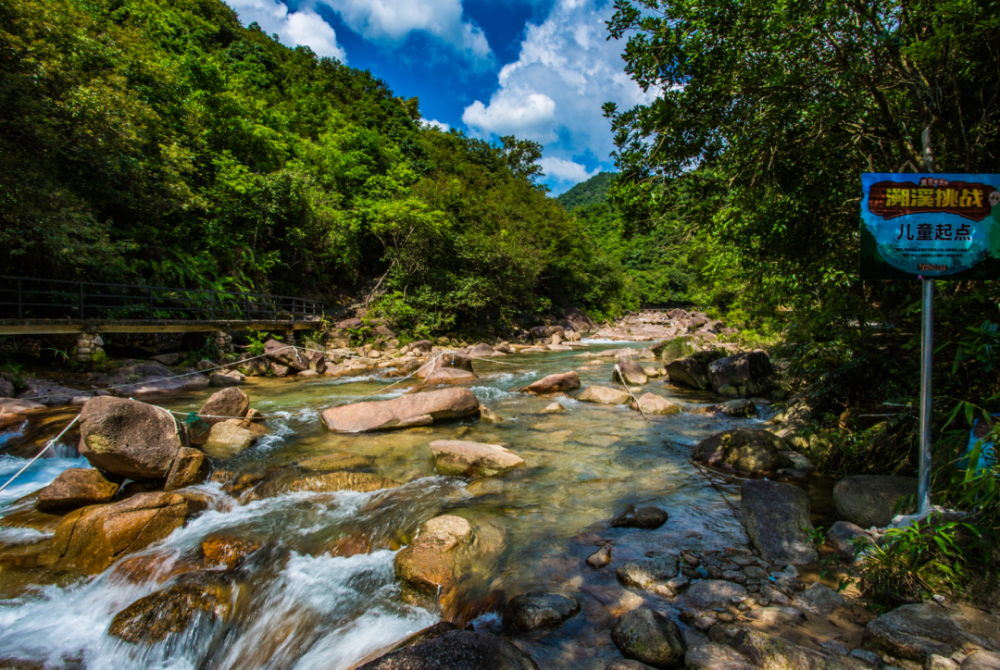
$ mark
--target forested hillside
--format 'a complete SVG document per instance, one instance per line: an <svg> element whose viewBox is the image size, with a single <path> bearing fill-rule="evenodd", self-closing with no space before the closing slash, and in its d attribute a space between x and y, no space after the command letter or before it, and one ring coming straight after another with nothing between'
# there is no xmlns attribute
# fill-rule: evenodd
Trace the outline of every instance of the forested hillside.
<svg viewBox="0 0 1000 670"><path fill-rule="evenodd" d="M253 25L242 28L235 13L219 0L0 0L0 241L6 253L4 274L192 287L237 288L321 298L331 304L372 296L375 307L407 327L419 323L430 329L507 324L515 314L574 304L600 313L620 311L625 281L616 256L603 252L570 216L535 183L540 146L508 137L499 145L419 126L418 100L396 98L385 82L302 48L288 49Z"/></svg>
<svg viewBox="0 0 1000 670"><path fill-rule="evenodd" d="M632 308L642 305L674 305L689 304L697 295L692 283L697 273L689 258L691 249L686 240L683 228L676 217L667 217L639 233L627 227L618 211L607 203L608 194L616 178L616 173L601 173L577 185L557 198L559 202L576 217L585 229L596 241L601 250L622 264L627 278L626 294L629 298L624 304Z"/></svg>

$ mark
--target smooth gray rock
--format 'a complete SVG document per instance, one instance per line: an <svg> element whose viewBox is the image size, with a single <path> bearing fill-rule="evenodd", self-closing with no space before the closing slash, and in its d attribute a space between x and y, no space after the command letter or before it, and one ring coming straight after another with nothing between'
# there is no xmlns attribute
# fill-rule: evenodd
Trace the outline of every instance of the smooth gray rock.
<svg viewBox="0 0 1000 670"><path fill-rule="evenodd" d="M502 620L505 628L517 631L528 631L544 628L551 628L556 627L580 611L580 603L574 599L555 594L543 593L529 593L516 596L508 602L503 613Z"/></svg>
<svg viewBox="0 0 1000 670"><path fill-rule="evenodd" d="M740 628L735 631L728 642L732 648L746 656L755 666L769 670L867 670L868 666L856 659L848 657L827 655L792 643L782 638L746 628Z"/></svg>
<svg viewBox="0 0 1000 670"><path fill-rule="evenodd" d="M747 592L743 586L731 582L720 580L702 580L691 585L679 599L684 607L700 612L711 610L717 607L723 607L730 603L733 597L746 596Z"/></svg>
<svg viewBox="0 0 1000 670"><path fill-rule="evenodd" d="M727 646L712 642L688 650L685 659L685 670L758 670L745 656Z"/></svg>
<svg viewBox="0 0 1000 670"><path fill-rule="evenodd" d="M917 478L913 477L878 475L858 475L844 478L835 485L833 492L834 505L840 518L867 529L873 526L884 527L888 525L896 514L899 503L905 498L917 494Z"/></svg>
<svg viewBox="0 0 1000 670"><path fill-rule="evenodd" d="M1000 640L995 635L990 637L972 633L977 624L961 613L932 603L905 605L881 616L866 625L864 639L867 644L886 655L923 663L927 656L934 654L949 657L963 648L967 643L989 651L1000 652ZM979 627L988 627L995 632L1000 625L1000 617L983 613L977 613Z"/></svg>
<svg viewBox="0 0 1000 670"><path fill-rule="evenodd" d="M843 560L849 563L855 563L857 548L855 544L859 542L866 544L873 544L871 536L862 528L848 521L837 521L831 527L826 535L827 544L831 546Z"/></svg>
<svg viewBox="0 0 1000 670"><path fill-rule="evenodd" d="M1000 654L987 651L976 651L966 657L961 666L961 670L1000 670Z"/></svg>
<svg viewBox="0 0 1000 670"><path fill-rule="evenodd" d="M636 509L633 505L629 504L622 513L611 522L611 528L617 528L621 527L630 528L657 529L667 521L669 517L667 512L659 508L652 506L647 506Z"/></svg>
<svg viewBox="0 0 1000 670"><path fill-rule="evenodd" d="M758 429L739 428L718 433L700 441L693 450L692 459L715 467L727 467L741 472L752 473L767 473L792 466L792 461L787 455L789 449L786 443L775 435L767 431Z"/></svg>
<svg viewBox="0 0 1000 670"><path fill-rule="evenodd" d="M772 387L773 370L768 355L762 350L743 352L714 361L707 367L712 388L717 394L732 397L747 397L766 394Z"/></svg>
<svg viewBox="0 0 1000 670"><path fill-rule="evenodd" d="M744 614L746 618L762 624L774 626L794 626L803 623L805 619L803 614L800 610L789 607L761 607L749 611Z"/></svg>
<svg viewBox="0 0 1000 670"><path fill-rule="evenodd" d="M849 657L860 661L870 668L875 668L879 670L884 667L884 663L881 657L874 652L862 649L855 649L850 652Z"/></svg>
<svg viewBox="0 0 1000 670"><path fill-rule="evenodd" d="M810 515L810 505L805 491L793 485L765 480L744 481L741 487L742 505L742 521L752 544L760 556L769 562L781 564L808 564L818 560L818 554L811 541L810 532L814 530Z"/></svg>
<svg viewBox="0 0 1000 670"><path fill-rule="evenodd" d="M647 608L638 608L627 613L620 618L611 631L612 640L626 658L639 661L658 669L665 670L683 667L686 647L683 637L677 624L654 610Z"/></svg>
<svg viewBox="0 0 1000 670"><path fill-rule="evenodd" d="M792 606L806 612L820 616L827 616L835 610L846 605L847 601L842 595L819 582L815 582L803 592L797 594L792 600Z"/></svg>
<svg viewBox="0 0 1000 670"><path fill-rule="evenodd" d="M625 659L613 662L605 667L605 670L651 670L652 667L638 661Z"/></svg>
<svg viewBox="0 0 1000 670"><path fill-rule="evenodd" d="M626 586L646 589L657 583L665 582L679 574L678 559L670 555L656 556L627 562L618 568L616 575L619 582Z"/></svg>

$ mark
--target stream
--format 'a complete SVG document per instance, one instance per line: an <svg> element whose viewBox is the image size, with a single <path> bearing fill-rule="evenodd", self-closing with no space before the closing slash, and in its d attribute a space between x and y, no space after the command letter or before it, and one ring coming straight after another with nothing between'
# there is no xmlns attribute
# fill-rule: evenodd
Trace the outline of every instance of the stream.
<svg viewBox="0 0 1000 670"><path fill-rule="evenodd" d="M405 603L393 569L393 557L425 520L451 511L487 520L500 529L494 552L472 568L457 618L481 631L503 634L498 612L509 597L531 591L553 592L577 598L583 610L555 630L509 636L543 668L600 669L620 656L607 631L635 595L618 585L613 568L593 570L584 563L599 539L614 541L614 564L648 554L745 546L748 540L733 511L739 502L738 483L716 478L714 484L687 460L694 444L710 434L754 421L691 412L644 418L626 406L608 406L520 394L516 390L548 374L577 369L583 385L611 385L612 361L587 367L577 353L644 343L594 343L574 351L513 355L474 361L479 378L471 387L480 400L506 420L494 425L473 419L385 433L346 435L329 433L319 418L323 409L382 390L391 380L373 378L251 379L242 387L254 407L269 417L270 434L236 457L215 465L241 473L260 472L337 451L373 457L378 475L404 483L400 488L363 493L292 493L241 505L214 481L197 487L212 499L211 509L141 553L156 557L156 571L137 577L115 565L92 579L38 586L0 602L0 661L16 659L50 667L200 669L345 670L409 635L440 620L437 608ZM133 645L106 634L114 615L132 602L163 587L169 577L198 557L203 539L220 536L250 538L265 546L239 568L239 601L232 618L222 623L196 618L196 624L154 645ZM436 475L428 443L436 439L458 439L504 445L521 455L528 467L501 477L472 480ZM34 466L0 497L0 516L17 511L16 500L44 486L66 467L88 467L70 442ZM608 522L628 504L661 506L671 517L658 530L608 529ZM655 378L641 389L692 405L718 402L716 395L680 390ZM200 393L149 400L171 410L196 411L215 388ZM1 528L0 543L32 542L43 535L31 529ZM0 482L6 481L26 460L9 454L0 457ZM394 398L413 386L408 381L370 399ZM366 553L333 556L347 546L364 546ZM564 413L542 413L552 401L564 405ZM669 601L645 595L655 606L669 611Z"/></svg>

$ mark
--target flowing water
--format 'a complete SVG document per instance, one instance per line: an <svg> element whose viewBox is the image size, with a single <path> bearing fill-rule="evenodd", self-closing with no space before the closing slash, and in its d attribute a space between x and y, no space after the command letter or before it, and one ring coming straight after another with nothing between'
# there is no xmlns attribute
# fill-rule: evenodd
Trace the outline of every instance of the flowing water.
<svg viewBox="0 0 1000 670"><path fill-rule="evenodd" d="M746 545L746 537L733 512L739 489L723 480L711 481L688 461L692 446L705 436L748 421L688 412L645 419L626 407L599 406L558 397L565 413L541 413L554 399L522 395L515 390L547 374L577 369L584 385L609 383L613 363L585 366L577 351L505 356L475 363L480 379L471 387L481 401L507 420L497 425L470 420L378 434L332 435L319 420L322 409L381 390L390 381L378 379L252 379L244 388L254 407L270 417L271 435L218 467L244 473L262 472L310 457L344 451L373 457L377 474L406 484L400 488L366 493L293 493L241 505L214 482L198 487L213 499L211 509L145 552L157 569L137 577L117 565L95 578L36 587L0 602L0 657L46 663L46 667L212 669L344 669L440 619L437 605L405 603L393 571L393 556L424 521L447 511L481 520L499 529L490 553L471 569L455 616L480 630L501 633L498 610L508 597L530 591L556 592L579 599L583 611L553 631L511 637L544 668L600 668L618 656L607 630L635 597L616 584L613 569L592 570L583 563L599 539L615 541L615 563L647 554ZM106 634L114 615L132 602L163 587L170 577L199 559L203 539L218 536L248 538L266 547L237 570L238 600L234 615L224 622L201 618L184 631L153 645L132 645ZM435 439L459 439L506 445L524 459L528 467L501 477L470 481L436 475L428 444ZM38 462L0 497L0 515L17 510L16 500L49 482L65 467L86 467L68 437L53 457ZM670 520L658 530L608 529L608 522L627 504L658 506L668 511ZM712 395L680 391L656 379L642 389L694 405L718 401ZM210 391L153 401L179 411L196 411ZM41 530L2 528L0 544L29 543L45 536ZM24 447L0 458L0 481L4 481L24 463ZM333 556L344 543L367 547L367 553ZM374 398L398 396L411 386L407 381ZM15 426L0 441L24 442ZM593 344L589 350L622 346ZM41 439L60 426L55 421Z"/></svg>

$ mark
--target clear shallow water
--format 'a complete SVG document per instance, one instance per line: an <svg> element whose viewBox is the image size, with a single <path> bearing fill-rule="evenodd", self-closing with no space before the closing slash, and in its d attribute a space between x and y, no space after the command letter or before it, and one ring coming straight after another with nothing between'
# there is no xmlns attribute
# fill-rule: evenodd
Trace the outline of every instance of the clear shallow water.
<svg viewBox="0 0 1000 670"><path fill-rule="evenodd" d="M75 662L89 668L350 668L368 655L438 620L437 611L404 604L392 568L393 555L425 520L449 510L489 520L504 530L496 551L471 569L461 614L479 629L500 632L496 609L507 598L528 591L553 591L578 598L584 611L553 632L514 637L542 667L599 668L619 655L607 635L618 607L630 597L615 581L614 566L652 552L722 548L747 542L732 509L739 491L727 484L712 485L687 460L693 445L707 435L745 421L688 413L649 419L630 409L523 395L515 391L543 375L576 369L583 383L610 385L612 362L590 365L574 351L509 356L475 363L480 379L471 387L481 401L507 420L499 425L471 420L380 434L332 435L318 417L323 409L382 390L390 381L367 377L352 379L258 380L243 387L254 407L270 417L271 435L220 467L250 474L315 456L346 451L373 457L377 474L405 483L401 488L369 493L289 494L240 506L213 483L200 487L216 501L213 508L144 553L155 557L160 571L135 581L116 565L92 580L41 588L0 604L0 657L45 661L56 668ZM199 558L203 539L220 535L254 539L266 546L238 571L238 604L231 620L214 624L205 620L157 645L137 648L105 633L114 615L133 601L163 587L172 572ZM436 475L428 444L435 439L461 439L501 444L518 452L528 465L523 471L471 482ZM62 456L38 462L0 501L0 508L46 484L66 467L81 467L85 460ZM627 504L661 506L671 518L660 530L607 529L608 522ZM594 572L583 563L599 539L615 541L612 567ZM711 394L681 392L655 379L642 389L689 403L713 403ZM327 552L339 541L360 539L371 545L370 553L333 557ZM198 410L207 393L154 401L179 412ZM0 482L24 463L22 457L0 456ZM7 544L37 541L38 537L8 529L0 537ZM396 397L414 385L404 381L372 399ZM564 414L543 414L542 408L555 401L567 408ZM615 342L586 350L645 345Z"/></svg>

